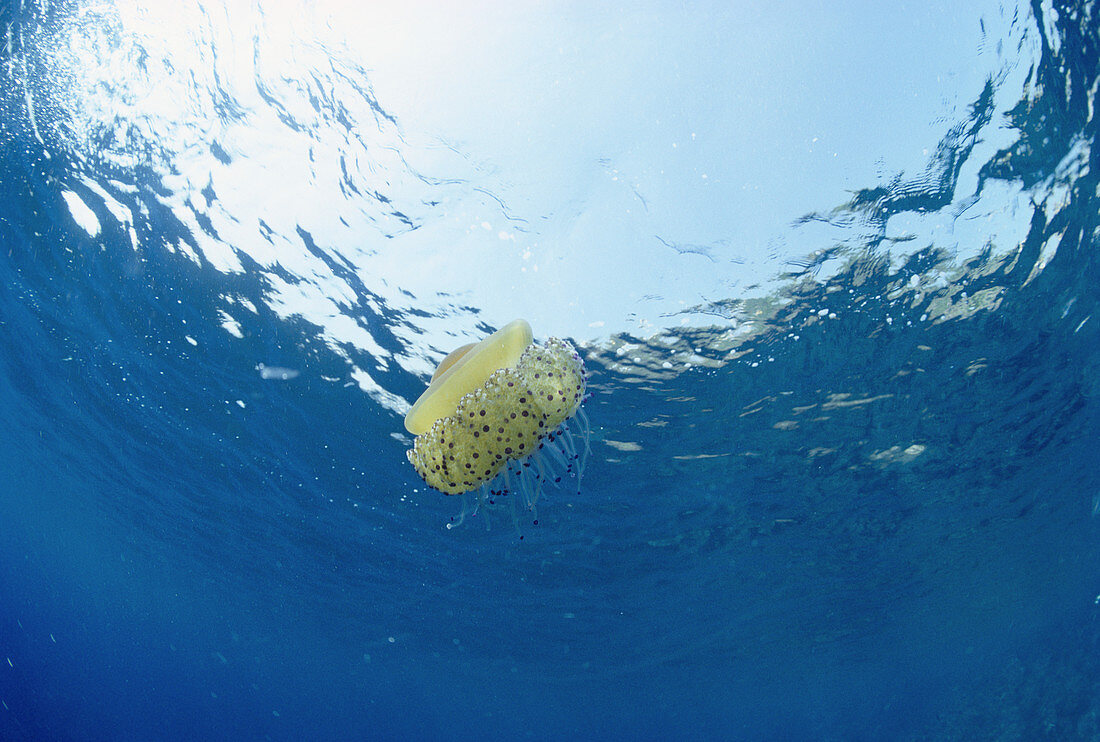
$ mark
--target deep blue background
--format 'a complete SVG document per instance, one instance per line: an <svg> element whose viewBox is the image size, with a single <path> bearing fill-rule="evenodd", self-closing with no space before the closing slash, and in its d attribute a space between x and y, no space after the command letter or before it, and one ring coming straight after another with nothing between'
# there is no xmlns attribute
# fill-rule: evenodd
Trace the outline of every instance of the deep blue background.
<svg viewBox="0 0 1100 742"><path fill-rule="evenodd" d="M188 239L187 231L155 197L160 184L146 172L121 173L71 159L55 142L38 143L17 86L5 84L0 190L0 738L14 740L615 738L628 739L1094 739L1100 736L1099 581L1100 307L1095 7L1060 7L1046 22L1060 43L1045 48L1033 97L1016 111L1017 142L982 166L982 183L1020 182L1034 193L1030 231L1010 261L985 253L960 265L933 244L894 267L873 229L894 214L946 209L968 139L946 141L940 180L856 192L842 211L865 221L872 235L837 274L819 280L793 281L770 322L732 358L717 350L724 324L676 334L715 363L676 374L623 371L613 351L589 346L594 455L581 494L551 496L521 543L505 517L450 532L441 528L459 505L424 488L405 461L400 418L353 386L324 382L347 377L347 365L306 322L278 318L264 303L264 284L253 270L230 276L154 246ZM60 194L62 185L97 203L78 176L134 182L137 191L115 196L148 211L134 226L152 248L138 251L102 208L97 238L76 227ZM242 317L242 338L231 338L216 321L221 296L251 297L259 312ZM364 322L382 347L400 346L386 328L417 319L384 307ZM385 389L412 400L424 381L395 367L380 375ZM959 308L986 289L1000 289L994 303L927 321L945 295ZM938 267L952 271L945 287L920 293L905 288ZM259 379L256 361L302 370L286 383ZM1075 146L1088 164L1068 174L1057 167ZM1041 251L1054 234L1061 239L1052 259ZM981 99L964 125L982 123ZM30 11L5 20L38 23Z"/></svg>

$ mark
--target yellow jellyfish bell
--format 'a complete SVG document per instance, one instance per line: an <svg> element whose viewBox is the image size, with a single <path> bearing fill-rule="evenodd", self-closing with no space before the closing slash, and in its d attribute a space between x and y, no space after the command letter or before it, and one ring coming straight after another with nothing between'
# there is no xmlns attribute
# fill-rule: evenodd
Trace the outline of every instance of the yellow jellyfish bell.
<svg viewBox="0 0 1100 742"><path fill-rule="evenodd" d="M462 397L483 385L493 371L515 367L523 352L533 341L531 326L524 320L518 318L478 343L465 345L450 353L438 366L427 389L423 392L406 415L405 426L409 433L419 436L426 432L436 420L454 414Z"/></svg>
<svg viewBox="0 0 1100 742"><path fill-rule="evenodd" d="M405 428L417 437L407 457L427 484L446 494L454 495L479 490L478 505L491 505L498 496L518 493L532 510L544 483L558 484L569 479L579 480L588 451L588 423L580 407L588 387L584 362L570 343L552 337L543 345L534 342L530 324L519 318L476 344L465 345L448 355L439 365L428 387L405 416Z"/></svg>

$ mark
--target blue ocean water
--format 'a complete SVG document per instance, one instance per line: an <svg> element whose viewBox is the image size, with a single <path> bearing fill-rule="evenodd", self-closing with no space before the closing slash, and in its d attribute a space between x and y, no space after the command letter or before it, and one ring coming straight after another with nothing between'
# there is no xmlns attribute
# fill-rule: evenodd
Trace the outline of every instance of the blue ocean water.
<svg viewBox="0 0 1100 742"><path fill-rule="evenodd" d="M1031 2L914 15L857 4L774 17L762 6L599 12L566 4L542 17L488 2L468 19L425 4L410 22L393 8L269 7L248 4L38 2L4 9L0 96L0 738L5 740L744 739L1100 739L1100 305L1099 18L1096 3ZM549 492L534 524L491 512L446 530L461 503L426 488L408 463L402 417L446 352L514 318L529 315L538 337L569 336L589 366L592 451L580 493ZM733 69L747 47L760 66Z"/></svg>

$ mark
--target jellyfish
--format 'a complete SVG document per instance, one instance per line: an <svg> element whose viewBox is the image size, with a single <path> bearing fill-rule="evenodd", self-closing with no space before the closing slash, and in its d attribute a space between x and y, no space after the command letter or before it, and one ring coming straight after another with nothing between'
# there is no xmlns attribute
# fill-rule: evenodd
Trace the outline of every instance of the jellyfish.
<svg viewBox="0 0 1100 742"><path fill-rule="evenodd" d="M586 396L587 376L583 361L570 342L551 337L543 346L534 342L531 326L518 318L478 343L467 344L453 351L439 364L428 387L405 416L405 428L417 438L407 457L427 484L446 495L464 495L462 512L447 527L459 526L467 516L506 500L517 525L517 499L537 519L536 504L546 486L578 488L589 451L589 424L581 405Z"/></svg>

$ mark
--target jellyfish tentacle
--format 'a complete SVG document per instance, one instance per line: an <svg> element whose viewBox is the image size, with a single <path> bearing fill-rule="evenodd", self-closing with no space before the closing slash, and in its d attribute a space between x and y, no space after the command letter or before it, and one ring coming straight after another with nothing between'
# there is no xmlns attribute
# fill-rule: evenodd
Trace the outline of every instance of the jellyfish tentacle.
<svg viewBox="0 0 1100 742"><path fill-rule="evenodd" d="M589 420L587 415L582 407L578 407L576 418L577 423L580 427L580 434L584 442L584 449L581 466L583 468L588 457L591 453L590 438L591 428Z"/></svg>
<svg viewBox="0 0 1100 742"><path fill-rule="evenodd" d="M548 454L548 462L556 479L554 481L559 481L571 474L571 468L565 452L563 451L559 442L559 438L555 433L544 440L542 450Z"/></svg>
<svg viewBox="0 0 1100 742"><path fill-rule="evenodd" d="M541 483L536 473L528 474L531 469L531 464L529 458L514 462L517 472L517 479L519 483L519 493L523 498L524 504L527 510L534 512L537 501L540 493Z"/></svg>
<svg viewBox="0 0 1100 742"><path fill-rule="evenodd" d="M537 469L536 480L538 483L538 488L536 496L536 500L541 495L542 489L542 483L547 479L546 468L542 456L532 455Z"/></svg>
<svg viewBox="0 0 1100 742"><path fill-rule="evenodd" d="M472 515L476 517L479 513L483 513L483 517L486 525L486 531L491 530L491 524L488 511L492 502L491 498L492 490L487 485L483 485L478 492L476 500L477 503L475 507Z"/></svg>
<svg viewBox="0 0 1100 742"><path fill-rule="evenodd" d="M467 515L476 515L479 504L479 498L463 498L463 504L462 509L457 517L457 521L452 517L451 521L445 525L448 530L459 527L463 524Z"/></svg>
<svg viewBox="0 0 1100 742"><path fill-rule="evenodd" d="M572 463L576 480L578 494L581 487L581 481L583 474L587 457L587 451L581 448L576 443L576 439L581 433L579 429L574 432L574 426L577 425L576 418L572 418L562 425L566 428L566 435L570 448L570 452L572 456Z"/></svg>
<svg viewBox="0 0 1100 742"><path fill-rule="evenodd" d="M572 462L579 462L579 457L576 450L568 421L561 425L561 436L565 449L567 451L572 467Z"/></svg>

